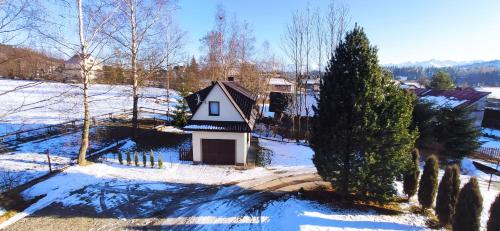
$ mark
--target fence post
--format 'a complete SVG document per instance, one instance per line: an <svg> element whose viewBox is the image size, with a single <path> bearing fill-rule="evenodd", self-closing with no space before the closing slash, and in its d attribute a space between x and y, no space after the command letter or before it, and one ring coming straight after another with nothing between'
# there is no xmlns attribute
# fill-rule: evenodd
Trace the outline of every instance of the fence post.
<svg viewBox="0 0 500 231"><path fill-rule="evenodd" d="M46 149L47 160L48 158L49 169L49 173L52 173L51 163L49 151L47 150Z"/></svg>

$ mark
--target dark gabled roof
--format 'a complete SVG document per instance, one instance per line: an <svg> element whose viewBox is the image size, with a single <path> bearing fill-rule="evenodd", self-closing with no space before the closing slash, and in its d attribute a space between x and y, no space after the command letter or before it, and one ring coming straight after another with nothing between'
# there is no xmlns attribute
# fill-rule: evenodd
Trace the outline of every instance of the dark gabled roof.
<svg viewBox="0 0 500 231"><path fill-rule="evenodd" d="M412 91L420 98L433 97L443 97L450 100L461 101L463 102L456 106L466 107L473 104L483 98L490 94L490 92L486 92L478 91L472 88L457 88L453 89L446 90L430 89L416 89Z"/></svg>
<svg viewBox="0 0 500 231"><path fill-rule="evenodd" d="M207 127L201 129L201 126L190 126L199 130L220 131L215 127L210 125L216 122L219 123L231 124L230 128L228 128L224 131L246 132L250 132L254 127L257 111L254 106L256 102L256 95L246 89L233 81L218 81L212 82L211 86L207 87L186 97L191 113L194 115L201 104L205 99L216 84L218 84L239 113L246 122L218 121L190 121L190 123L197 123L196 125L204 125L199 123L206 123ZM233 124L238 122L240 127L242 123L246 128L233 129Z"/></svg>
<svg viewBox="0 0 500 231"><path fill-rule="evenodd" d="M189 107L192 114L193 115L201 104L201 103L208 95L214 85L213 84L208 87L194 93L186 97L186 101L187 101Z"/></svg>
<svg viewBox="0 0 500 231"><path fill-rule="evenodd" d="M249 91L236 83L231 81L224 81L222 83L238 106L248 120L251 116L252 110L256 102L256 98L254 94L253 94Z"/></svg>
<svg viewBox="0 0 500 231"><path fill-rule="evenodd" d="M230 121L217 121L195 120L190 120L187 124L183 129L187 131L200 131L223 132L250 132L252 131L246 122Z"/></svg>

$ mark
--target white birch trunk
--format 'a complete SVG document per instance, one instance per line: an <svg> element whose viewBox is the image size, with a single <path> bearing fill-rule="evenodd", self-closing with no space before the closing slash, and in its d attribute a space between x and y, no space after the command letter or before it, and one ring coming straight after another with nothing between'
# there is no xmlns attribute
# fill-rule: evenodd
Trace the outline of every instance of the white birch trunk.
<svg viewBox="0 0 500 231"><path fill-rule="evenodd" d="M82 4L82 0L77 0L78 10L79 29L80 47L80 72L83 79L83 89L84 117L84 121L81 141L81 145L79 150L78 163L80 165L86 165L86 155L89 143L90 117L90 108L89 103L88 84L89 86L88 70L86 60L87 56L86 51L86 45L83 27L83 19Z"/></svg>

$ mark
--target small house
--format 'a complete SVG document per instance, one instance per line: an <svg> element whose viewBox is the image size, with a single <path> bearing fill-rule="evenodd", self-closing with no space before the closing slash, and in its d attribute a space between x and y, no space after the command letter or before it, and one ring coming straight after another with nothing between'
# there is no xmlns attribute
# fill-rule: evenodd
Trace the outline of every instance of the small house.
<svg viewBox="0 0 500 231"><path fill-rule="evenodd" d="M63 77L66 82L72 82L79 83L83 81L83 77L81 73L81 58L79 54L76 54L64 62ZM96 79L101 76L103 67L89 54L85 61L88 68L90 68L88 73L89 75L88 77L90 81L94 81Z"/></svg>
<svg viewBox="0 0 500 231"><path fill-rule="evenodd" d="M251 133L254 127L255 120L257 113L255 106L256 102L256 95L252 93L232 80L228 81L213 81L210 86L205 88L186 97L192 116L183 130L192 131L192 157L194 163L216 164L223 165L237 165L246 166L247 162L247 156L250 145Z"/></svg>
<svg viewBox="0 0 500 231"><path fill-rule="evenodd" d="M458 88L448 90L428 89L419 88L415 89L411 89L417 96L420 100L424 100L432 103L438 108L449 107L453 108L457 107L461 107L468 108L471 112L470 118L473 119L475 126L481 126L483 120L486 102L486 98L491 93L489 92L478 91L472 88Z"/></svg>
<svg viewBox="0 0 500 231"><path fill-rule="evenodd" d="M273 77L269 79L269 91L272 92L293 92L295 89L295 85L289 81L284 78L279 78Z"/></svg>

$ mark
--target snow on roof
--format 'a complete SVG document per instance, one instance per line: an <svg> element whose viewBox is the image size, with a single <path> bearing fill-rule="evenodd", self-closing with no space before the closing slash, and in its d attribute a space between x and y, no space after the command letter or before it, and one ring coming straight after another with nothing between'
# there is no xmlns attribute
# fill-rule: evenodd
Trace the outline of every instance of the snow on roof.
<svg viewBox="0 0 500 231"><path fill-rule="evenodd" d="M281 78L270 78L269 84L272 85L293 85L292 83L285 79Z"/></svg>
<svg viewBox="0 0 500 231"><path fill-rule="evenodd" d="M468 106L473 104L482 99L490 94L490 92L477 91L471 88L458 88L446 90L432 89L420 89L416 88L418 89L414 89L415 94L420 98L434 103L439 107L448 106L446 107Z"/></svg>
<svg viewBox="0 0 500 231"><path fill-rule="evenodd" d="M306 79L302 80L303 83L308 84L315 85L313 84L318 84L320 83L320 79L318 78L314 79Z"/></svg>
<svg viewBox="0 0 500 231"><path fill-rule="evenodd" d="M421 97L421 100L424 100L432 103L436 106L435 107L441 108L446 107L454 108L462 104L467 102L469 100L459 100L453 97L437 96L433 96L429 95L427 96Z"/></svg>
<svg viewBox="0 0 500 231"><path fill-rule="evenodd" d="M198 129L215 130L225 130L225 128L224 127L216 126L208 124L201 125L195 124L190 124L192 125L187 125L183 128L186 129Z"/></svg>

